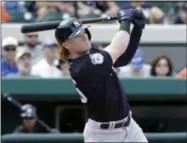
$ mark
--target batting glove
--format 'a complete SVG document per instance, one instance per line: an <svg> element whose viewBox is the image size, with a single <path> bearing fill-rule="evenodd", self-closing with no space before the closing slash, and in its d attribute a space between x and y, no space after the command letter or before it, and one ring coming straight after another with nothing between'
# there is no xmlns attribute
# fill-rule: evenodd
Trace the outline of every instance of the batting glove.
<svg viewBox="0 0 187 143"><path fill-rule="evenodd" d="M146 23L146 19L144 14L142 10L136 9L134 9L132 21L133 24L138 27L142 29L144 29Z"/></svg>

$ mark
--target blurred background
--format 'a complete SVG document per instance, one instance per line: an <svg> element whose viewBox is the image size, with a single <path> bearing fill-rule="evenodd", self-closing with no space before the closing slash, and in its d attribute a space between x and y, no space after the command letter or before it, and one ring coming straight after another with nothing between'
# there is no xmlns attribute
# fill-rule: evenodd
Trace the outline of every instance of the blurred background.
<svg viewBox="0 0 187 143"><path fill-rule="evenodd" d="M68 64L58 59L59 46L55 39L53 30L43 32L22 34L20 28L22 24L40 22L54 21L67 19L71 17L75 17L80 19L95 18L110 16L115 16L119 9L137 8L143 10L147 20L147 24L137 51L133 59L129 65L116 69L116 71L121 80L122 84L126 89L134 117L146 133L153 135L148 137L152 140L158 141L161 136L167 133L166 140L173 138L181 140L184 138L177 133L187 133L187 93L186 89L187 65L186 29L187 19L187 2L151 2L143 1L139 2L117 1L77 1L73 2L67 1L37 1L6 1L0 3L2 28L1 51L1 65L2 89L1 94L7 93L24 104L29 103L35 106L39 117L50 126L57 129L62 133L82 133L86 119L86 111L84 105L81 104L78 94L74 90L69 75ZM116 20L102 23L91 24L92 42L93 47L101 49L108 45L119 26ZM12 104L2 98L2 106L1 131L2 135L12 133L18 125L22 124L22 119L18 110ZM153 136L159 134L158 139Z"/></svg>

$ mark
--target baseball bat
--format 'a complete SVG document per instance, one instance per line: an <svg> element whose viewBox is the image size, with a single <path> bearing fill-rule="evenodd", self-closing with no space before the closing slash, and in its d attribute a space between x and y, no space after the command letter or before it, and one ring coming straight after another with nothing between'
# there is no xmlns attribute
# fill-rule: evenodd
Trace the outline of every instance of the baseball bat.
<svg viewBox="0 0 187 143"><path fill-rule="evenodd" d="M3 97L8 101L18 108L20 110L22 110L22 104L16 100L12 98L9 94L5 93ZM45 123L41 120L38 119L37 122L43 126L50 132L52 129Z"/></svg>
<svg viewBox="0 0 187 143"><path fill-rule="evenodd" d="M47 22L41 22L29 24L23 25L21 28L21 32L24 33L36 32L50 30L56 29L57 27L62 21L51 21ZM84 19L80 21L84 24L90 23L103 22L107 21L116 20L119 18L117 17L108 17L104 18L100 18L86 19Z"/></svg>

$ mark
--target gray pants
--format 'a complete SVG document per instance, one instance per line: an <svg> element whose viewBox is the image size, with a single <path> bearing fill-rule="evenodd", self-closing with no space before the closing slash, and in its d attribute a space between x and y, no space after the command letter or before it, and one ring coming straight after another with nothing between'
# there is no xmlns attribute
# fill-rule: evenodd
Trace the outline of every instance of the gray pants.
<svg viewBox="0 0 187 143"><path fill-rule="evenodd" d="M83 134L85 143L86 142L148 142L142 130L139 126L134 120L135 119L131 118L131 121L129 126L128 127L120 128L113 128L114 123L119 121L112 122L110 123L111 125L110 129L102 129L101 130L100 125L102 123L94 121L90 119L88 121L85 126L84 132Z"/></svg>

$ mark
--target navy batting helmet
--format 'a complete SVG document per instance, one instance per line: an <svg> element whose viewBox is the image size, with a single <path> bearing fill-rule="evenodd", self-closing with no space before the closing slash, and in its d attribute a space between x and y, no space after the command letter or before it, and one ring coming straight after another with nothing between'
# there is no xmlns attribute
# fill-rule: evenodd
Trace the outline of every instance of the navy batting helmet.
<svg viewBox="0 0 187 143"><path fill-rule="evenodd" d="M29 104L26 104L22 106L21 111L21 116L22 118L26 118L35 117L36 115L36 109L33 105Z"/></svg>
<svg viewBox="0 0 187 143"><path fill-rule="evenodd" d="M75 18L72 18L62 21L56 29L55 31L55 35L56 39L60 45L61 44L66 40L71 39L78 35L82 30L85 30L88 36L89 40L91 39L91 35L88 29L86 29L90 26L83 25L83 23L77 19Z"/></svg>

